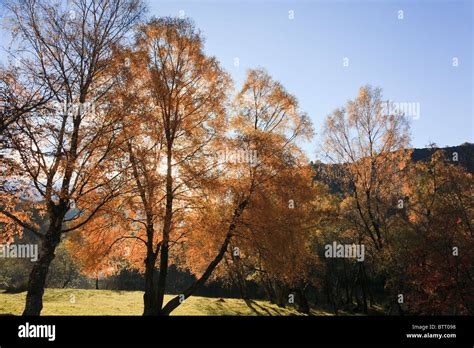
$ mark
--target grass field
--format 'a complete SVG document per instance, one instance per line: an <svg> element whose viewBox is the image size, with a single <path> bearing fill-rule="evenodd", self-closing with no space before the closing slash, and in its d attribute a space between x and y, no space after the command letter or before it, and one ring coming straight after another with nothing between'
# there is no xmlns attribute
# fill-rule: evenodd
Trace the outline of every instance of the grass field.
<svg viewBox="0 0 474 348"><path fill-rule="evenodd" d="M86 290L82 289L46 289L43 300L44 305L42 315L141 315L143 310L143 292L137 291ZM174 315L241 315L245 316L260 315L302 315L293 308L281 308L267 301L252 301L251 308L241 299L190 297L171 314ZM24 307L26 292L16 294L8 294L0 293L0 314L7 314L20 315ZM311 315L334 315L330 312L320 309L313 309ZM172 299L171 295L165 297L165 301Z"/></svg>

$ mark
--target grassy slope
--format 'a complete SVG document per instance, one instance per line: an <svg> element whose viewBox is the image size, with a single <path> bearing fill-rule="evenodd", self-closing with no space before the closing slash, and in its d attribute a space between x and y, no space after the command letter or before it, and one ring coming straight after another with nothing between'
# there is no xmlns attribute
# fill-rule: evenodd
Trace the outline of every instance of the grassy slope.
<svg viewBox="0 0 474 348"><path fill-rule="evenodd" d="M46 289L44 297L44 307L41 315L141 315L143 310L143 292L137 291L86 290L80 289ZM223 299L200 297L190 297L171 314L176 315L301 315L294 308L280 308L266 301L254 301L252 306L255 310L250 309L242 299ZM9 314L20 315L24 307L26 292L18 294L6 294L0 293L0 314ZM315 309L312 314L317 315L333 315L329 312ZM165 301L171 299L171 295L166 297Z"/></svg>

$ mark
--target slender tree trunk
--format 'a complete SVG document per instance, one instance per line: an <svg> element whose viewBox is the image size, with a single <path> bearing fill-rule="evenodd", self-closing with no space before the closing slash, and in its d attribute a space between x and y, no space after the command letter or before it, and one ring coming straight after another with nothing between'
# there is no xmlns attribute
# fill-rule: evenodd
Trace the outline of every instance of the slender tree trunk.
<svg viewBox="0 0 474 348"><path fill-rule="evenodd" d="M285 308L287 303L287 290L285 286L278 281L277 280L275 285L277 305L278 306L282 308Z"/></svg>
<svg viewBox="0 0 474 348"><path fill-rule="evenodd" d="M326 278L326 282L325 280L326 285L325 287L326 289L327 301L330 306L332 306L334 311L335 315L338 315L338 307L333 295L332 286L330 279L330 278L327 274Z"/></svg>
<svg viewBox="0 0 474 348"><path fill-rule="evenodd" d="M374 304L375 302L373 292L370 288L369 286L368 288L369 302L369 306L371 309L374 308Z"/></svg>
<svg viewBox="0 0 474 348"><path fill-rule="evenodd" d="M64 281L62 287L63 289L66 288L66 286L70 283L71 279L72 278L68 278L65 282Z"/></svg>
<svg viewBox="0 0 474 348"><path fill-rule="evenodd" d="M352 304L352 299L350 293L350 287L349 280L347 274L347 268L345 260L344 259L342 260L343 266L344 284L346 300L345 301L346 306L350 306L351 302Z"/></svg>
<svg viewBox="0 0 474 348"><path fill-rule="evenodd" d="M226 257L224 257L224 260L228 269L228 273L232 283L232 285L238 289L241 299L242 299L247 302L248 298L246 288L246 284L240 272L240 267L236 264L241 262L239 258L233 256L232 259L232 265L228 262Z"/></svg>
<svg viewBox="0 0 474 348"><path fill-rule="evenodd" d="M247 295L246 281L244 276L245 270L243 269L242 262L240 258L240 256L234 256L233 251L231 254L235 271L236 279L236 284L238 288L242 299L246 301L249 299ZM233 249L232 244L231 246L230 245L232 251Z"/></svg>
<svg viewBox="0 0 474 348"><path fill-rule="evenodd" d="M350 301L349 303L352 308L353 302L354 286L350 286L350 291L349 295Z"/></svg>
<svg viewBox="0 0 474 348"><path fill-rule="evenodd" d="M359 263L361 277L360 278L361 282L361 286L363 301L363 312L364 314L368 314L367 297L366 278L366 274L364 266L362 263Z"/></svg>
<svg viewBox="0 0 474 348"><path fill-rule="evenodd" d="M310 307L307 299L305 293L304 287L302 286L300 287L295 289L295 298L297 305L297 307L298 311L306 314L310 314Z"/></svg>
<svg viewBox="0 0 474 348"><path fill-rule="evenodd" d="M192 285L181 294L175 297L167 303L160 313L163 315L168 315L182 303L181 299L182 299L184 295L184 300L190 296L197 290L204 285L211 275L214 270L223 259L235 230L237 221L246 207L248 203L248 198L239 204L239 206L235 209L233 217L224 241L218 253L209 265L201 277Z"/></svg>
<svg viewBox="0 0 474 348"><path fill-rule="evenodd" d="M339 277L336 277L335 289L334 294L334 300L338 307L339 306L341 305L341 297L340 295L341 291L341 287L340 282L341 284Z"/></svg>
<svg viewBox="0 0 474 348"><path fill-rule="evenodd" d="M167 166L166 189L166 206L163 230L163 237L161 245L160 256L159 276L157 286L157 296L156 305L160 314L163 307L164 297L165 293L169 259L169 238L172 226L173 210L173 188L172 165L172 159L171 146L168 146L167 155Z"/></svg>
<svg viewBox="0 0 474 348"><path fill-rule="evenodd" d="M270 303L275 304L276 304L276 294L271 281L269 277L266 275L265 274L264 282L264 286L266 290L267 294L269 298Z"/></svg>

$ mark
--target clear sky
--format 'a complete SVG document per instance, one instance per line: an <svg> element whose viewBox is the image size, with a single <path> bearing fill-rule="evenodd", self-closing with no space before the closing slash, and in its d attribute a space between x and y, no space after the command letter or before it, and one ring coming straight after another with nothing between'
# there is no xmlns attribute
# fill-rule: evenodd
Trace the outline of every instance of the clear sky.
<svg viewBox="0 0 474 348"><path fill-rule="evenodd" d="M291 93L299 99L301 109L308 113L318 134L326 115L355 97L360 86L366 84L383 87L385 98L397 102L420 103L420 116L412 119L412 145L420 148L433 141L440 146L457 145L467 141L474 142L473 44L474 28L473 0L429 0L384 1L354 0L320 0L149 0L149 16L177 16L181 14L192 18L206 39L205 52L217 57L239 87L248 68L263 67ZM302 144L310 159L314 158L316 145L321 139L317 133L313 144ZM5 35L1 35L0 44L6 46ZM234 65L236 57L239 61L239 66ZM453 65L456 57L458 66Z"/></svg>

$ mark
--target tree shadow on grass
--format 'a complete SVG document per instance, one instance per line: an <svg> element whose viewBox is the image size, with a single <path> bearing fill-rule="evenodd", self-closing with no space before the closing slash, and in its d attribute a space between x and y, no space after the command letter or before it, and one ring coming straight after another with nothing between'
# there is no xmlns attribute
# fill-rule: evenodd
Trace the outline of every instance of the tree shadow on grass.
<svg viewBox="0 0 474 348"><path fill-rule="evenodd" d="M254 305L260 308L263 308L260 306L255 302L249 299L243 299L247 307L251 309L255 314L259 316L262 315L254 306Z"/></svg>
<svg viewBox="0 0 474 348"><path fill-rule="evenodd" d="M285 313L280 312L276 309L275 308L271 308L271 310L275 313L273 313L268 309L263 306L252 300L244 300L247 306L258 315L260 316L264 315L273 316L277 316L285 315ZM255 307L256 307L265 313L266 314L263 314L256 309Z"/></svg>

